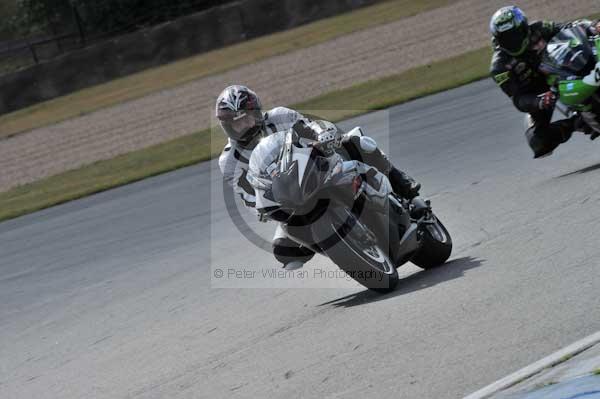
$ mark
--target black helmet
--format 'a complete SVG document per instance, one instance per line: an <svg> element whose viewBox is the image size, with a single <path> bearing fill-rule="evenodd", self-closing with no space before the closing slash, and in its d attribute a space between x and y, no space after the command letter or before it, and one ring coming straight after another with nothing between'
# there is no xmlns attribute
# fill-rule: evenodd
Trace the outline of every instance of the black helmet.
<svg viewBox="0 0 600 399"><path fill-rule="evenodd" d="M501 49L513 56L521 55L528 48L529 42L529 26L527 18L520 8L513 6L508 6L499 9L495 12L490 21L490 28L495 44Z"/></svg>
<svg viewBox="0 0 600 399"><path fill-rule="evenodd" d="M260 101L255 93L247 87L239 85L234 85L226 88L219 96L216 102L216 115L225 133L232 139L244 144L250 143L262 130L264 119L261 109L261 105Z"/></svg>

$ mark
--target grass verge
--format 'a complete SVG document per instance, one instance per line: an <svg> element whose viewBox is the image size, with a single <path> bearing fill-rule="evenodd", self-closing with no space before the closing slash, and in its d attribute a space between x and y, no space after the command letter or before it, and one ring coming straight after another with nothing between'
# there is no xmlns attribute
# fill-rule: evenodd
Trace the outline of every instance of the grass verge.
<svg viewBox="0 0 600 399"><path fill-rule="evenodd" d="M46 178L34 183L23 185L6 192L0 194L0 221L6 220L29 213L90 195L156 175L194 164L211 158L211 142L214 149L220 144L225 144L225 140L221 132L205 130L200 132L144 149L125 154L111 159L94 163L81 168Z"/></svg>
<svg viewBox="0 0 600 399"><path fill-rule="evenodd" d="M217 131L204 130L197 133L90 165L22 186L0 194L0 221L12 218L156 175L194 164L214 157L225 141L222 133ZM391 77L375 80L354 86L344 90L333 92L293 106L298 109L329 109L318 116L337 121L359 114L358 111L349 112L339 110L357 109L366 111L384 108L430 94L462 85L486 77L488 72L490 49L484 48L463 55L413 69Z"/></svg>
<svg viewBox="0 0 600 399"><path fill-rule="evenodd" d="M456 2L457 0L392 0L337 16L317 21L294 29L273 34L195 56L89 88L8 114L0 116L0 138L6 138L27 130L51 124L130 100L142 97L151 93L170 88L243 65L247 65L269 57L316 45L347 34L395 21Z"/></svg>

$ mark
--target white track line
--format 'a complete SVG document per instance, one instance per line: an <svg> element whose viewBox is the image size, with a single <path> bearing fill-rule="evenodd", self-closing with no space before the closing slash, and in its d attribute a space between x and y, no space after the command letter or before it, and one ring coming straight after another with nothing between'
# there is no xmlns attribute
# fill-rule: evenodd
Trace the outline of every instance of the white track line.
<svg viewBox="0 0 600 399"><path fill-rule="evenodd" d="M572 344L543 359L536 362L510 375L499 380L476 392L465 397L464 399L481 399L488 398L499 392L515 385L548 368L556 365L565 361L564 359L578 354L599 343L600 343L600 330L594 334Z"/></svg>

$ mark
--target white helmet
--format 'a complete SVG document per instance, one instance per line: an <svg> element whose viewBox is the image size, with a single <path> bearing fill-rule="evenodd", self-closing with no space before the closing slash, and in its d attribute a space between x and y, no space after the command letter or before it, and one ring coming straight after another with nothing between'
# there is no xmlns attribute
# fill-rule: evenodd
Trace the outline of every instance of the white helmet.
<svg viewBox="0 0 600 399"><path fill-rule="evenodd" d="M245 86L238 85L234 85L226 88L219 96L216 102L215 112L225 133L232 139L237 141L243 145L251 142L262 132L264 121L264 116L261 109L261 103L257 95L251 90Z"/></svg>

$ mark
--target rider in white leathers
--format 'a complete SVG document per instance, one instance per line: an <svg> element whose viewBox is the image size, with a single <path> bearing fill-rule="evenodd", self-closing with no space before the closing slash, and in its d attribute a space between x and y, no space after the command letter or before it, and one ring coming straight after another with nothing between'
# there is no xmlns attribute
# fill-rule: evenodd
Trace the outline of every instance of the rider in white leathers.
<svg viewBox="0 0 600 399"><path fill-rule="evenodd" d="M219 166L226 182L230 185L246 206L254 209L256 205L255 192L247 177L251 154L261 138L282 131L287 131L300 121L308 125L310 120L296 111L281 106L263 113L260 101L253 91L244 86L234 85L226 88L219 96L216 103L216 115L224 131L228 137L228 142L219 158ZM419 194L420 185L407 175L393 166L382 152L378 149L374 140L359 134L343 137L342 143L350 158L358 160L375 167L380 171L387 175L395 192L399 195L411 199ZM312 258L314 252L289 239L278 225L273 241L273 254L288 270L296 269Z"/></svg>

